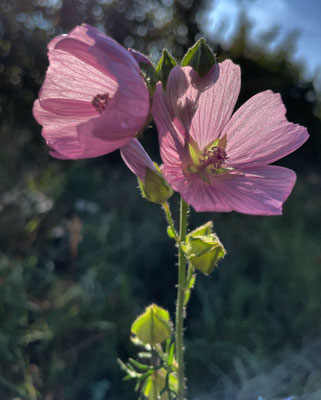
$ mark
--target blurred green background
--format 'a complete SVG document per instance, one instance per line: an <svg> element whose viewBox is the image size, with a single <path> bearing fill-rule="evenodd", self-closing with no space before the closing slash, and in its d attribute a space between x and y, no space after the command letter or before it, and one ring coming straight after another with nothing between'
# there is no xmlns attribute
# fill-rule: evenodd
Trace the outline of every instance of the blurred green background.
<svg viewBox="0 0 321 400"><path fill-rule="evenodd" d="M152 301L174 312L176 272L176 257L173 242L165 235L166 226L162 209L141 199L135 178L122 162L118 152L95 159L79 161L59 161L51 158L31 111L47 67L46 45L51 38L85 21L101 29L127 47L134 47L157 60L163 47L167 47L178 60L201 35L206 35L220 62L229 57L242 68L242 88L238 106L259 91L270 89L281 93L288 111L288 119L307 127L311 137L303 147L277 164L293 168L298 176L296 187L284 207L284 215L277 217L256 217L237 214L191 213L190 228L211 219L229 254L209 278L200 275L189 306L186 324L186 353L189 399L256 400L260 395L268 399L311 393L306 399L321 399L321 294L321 212L321 113L320 96L312 79L307 79L302 66L292 61L296 35L289 35L271 50L270 45L278 31L271 28L254 43L251 39L251 26L245 4L238 9L238 23L233 37L223 45L209 33L213 3L203 0L31 0L0 0L0 376L0 399L47 400L127 400L135 398L132 383L124 383L116 359L134 356L135 350L129 340L130 324ZM144 134L143 143L155 160L159 161L156 130L151 126ZM171 200L174 216L177 221L178 196Z"/></svg>

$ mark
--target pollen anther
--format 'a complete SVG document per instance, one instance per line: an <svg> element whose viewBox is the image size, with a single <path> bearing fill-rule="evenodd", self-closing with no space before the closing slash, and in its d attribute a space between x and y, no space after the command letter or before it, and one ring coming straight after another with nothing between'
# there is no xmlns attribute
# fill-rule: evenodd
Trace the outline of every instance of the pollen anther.
<svg viewBox="0 0 321 400"><path fill-rule="evenodd" d="M209 150L205 149L202 154L201 158L199 160L201 165L205 168L209 166L211 166L211 172L215 172L215 170L221 168L227 159L227 156L225 150L220 147L216 146L215 146L210 149Z"/></svg>
<svg viewBox="0 0 321 400"><path fill-rule="evenodd" d="M104 93L106 94L98 94L94 97L92 101L92 105L94 106L98 113L102 114L106 109L110 100L110 97L108 93Z"/></svg>

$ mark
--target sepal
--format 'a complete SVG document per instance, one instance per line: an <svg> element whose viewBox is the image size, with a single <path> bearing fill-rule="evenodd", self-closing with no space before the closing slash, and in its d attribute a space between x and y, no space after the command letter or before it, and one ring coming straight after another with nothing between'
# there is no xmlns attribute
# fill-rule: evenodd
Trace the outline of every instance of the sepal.
<svg viewBox="0 0 321 400"><path fill-rule="evenodd" d="M141 53L136 50L129 48L128 50L133 56L139 65L142 74L149 89L150 95L152 96L155 90L156 84L158 80L157 78L157 74L153 64L152 63L149 59L148 57Z"/></svg>
<svg viewBox="0 0 321 400"><path fill-rule="evenodd" d="M188 50L184 57L181 66L190 66L196 71L197 71L200 77L204 77L209 71L216 62L215 56L213 52L209 46L204 38L200 38L195 44L195 45Z"/></svg>
<svg viewBox="0 0 321 400"><path fill-rule="evenodd" d="M166 88L167 81L171 70L177 65L177 63L173 57L171 55L165 48L162 53L162 55L157 65L156 70L158 76L158 80L162 81L163 87L165 90Z"/></svg>

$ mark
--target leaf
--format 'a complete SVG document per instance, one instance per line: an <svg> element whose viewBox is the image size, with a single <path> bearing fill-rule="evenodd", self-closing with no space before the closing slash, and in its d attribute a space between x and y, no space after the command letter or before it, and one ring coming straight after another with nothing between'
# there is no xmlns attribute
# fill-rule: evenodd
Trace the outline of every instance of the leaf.
<svg viewBox="0 0 321 400"><path fill-rule="evenodd" d="M204 77L216 62L214 54L204 38L201 38L196 42L194 46L189 49L185 55L182 62L182 66L190 66L196 71L197 71L200 77Z"/></svg>
<svg viewBox="0 0 321 400"><path fill-rule="evenodd" d="M172 335L172 329L169 314L166 310L153 304L146 308L145 312L138 317L133 324L131 328L131 332L137 336L143 343L152 345L153 346L157 344L161 343Z"/></svg>

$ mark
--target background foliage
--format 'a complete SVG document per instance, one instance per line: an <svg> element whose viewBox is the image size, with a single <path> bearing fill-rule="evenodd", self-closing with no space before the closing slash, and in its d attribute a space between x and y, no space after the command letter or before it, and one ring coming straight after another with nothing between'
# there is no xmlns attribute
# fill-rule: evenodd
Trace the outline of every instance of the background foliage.
<svg viewBox="0 0 321 400"><path fill-rule="evenodd" d="M38 0L28 1L0 0L0 322L0 399L91 400L133 399L132 385L123 383L116 359L131 356L134 350L128 338L131 322L152 301L174 311L176 268L175 250L165 234L166 225L161 210L155 205L141 200L135 178L120 161L118 152L97 159L69 162L50 159L31 110L47 68L46 45L51 38L85 21L100 28L127 47L133 47L156 59L165 45L178 60L203 33L205 16L211 5L205 1L173 0ZM303 79L300 66L289 62L293 44L289 38L273 52L264 51L273 31L256 46L248 40L249 24L244 11L234 40L227 49L211 41L220 61L230 56L242 69L242 89L238 106L257 92L268 89L280 92L287 107L289 120L307 126L311 137L305 146L280 163L296 170L299 178L294 192L285 205L283 217L254 217L237 214L191 214L191 228L210 219L229 253L210 279L200 275L190 303L186 327L188 382L192 399L252 400L261 395L267 399L311 393L307 399L320 399L321 376L320 343L321 219L320 101L312 82ZM150 126L142 139L155 160L159 160L156 131ZM178 199L174 197L172 204L176 217Z"/></svg>

